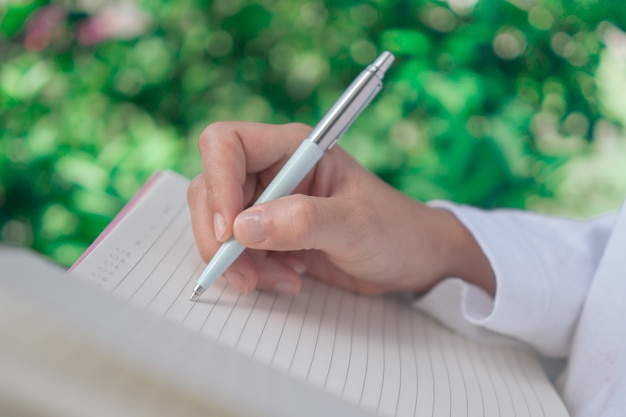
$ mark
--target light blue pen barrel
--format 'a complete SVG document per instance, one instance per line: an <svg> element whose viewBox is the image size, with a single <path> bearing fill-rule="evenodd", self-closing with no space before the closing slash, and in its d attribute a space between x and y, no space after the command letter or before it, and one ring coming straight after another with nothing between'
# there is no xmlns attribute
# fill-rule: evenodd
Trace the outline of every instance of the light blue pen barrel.
<svg viewBox="0 0 626 417"><path fill-rule="evenodd" d="M291 194L304 178L312 169L324 154L324 152L318 145L307 138L301 144L277 175L260 196L254 205L274 200L281 197ZM223 274L242 253L246 248L235 239L231 238L220 247L203 272L198 281L198 285L204 289L208 288L212 284Z"/></svg>

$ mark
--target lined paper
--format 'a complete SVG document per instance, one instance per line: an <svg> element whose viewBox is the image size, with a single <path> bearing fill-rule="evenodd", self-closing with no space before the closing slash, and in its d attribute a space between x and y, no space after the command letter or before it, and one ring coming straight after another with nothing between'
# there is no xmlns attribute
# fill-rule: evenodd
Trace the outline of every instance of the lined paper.
<svg viewBox="0 0 626 417"><path fill-rule="evenodd" d="M90 280L103 289L157 315L210 339L368 410L384 416L482 416L486 415L549 416L561 415L563 408L533 355L524 349L482 344L470 341L451 332L395 297L362 297L305 277L302 290L295 296L258 291L242 295L221 278L204 293L198 302L192 303L188 298L204 265L194 243L185 196L188 180L168 172L159 174L130 204L124 214L72 269L72 273Z"/></svg>

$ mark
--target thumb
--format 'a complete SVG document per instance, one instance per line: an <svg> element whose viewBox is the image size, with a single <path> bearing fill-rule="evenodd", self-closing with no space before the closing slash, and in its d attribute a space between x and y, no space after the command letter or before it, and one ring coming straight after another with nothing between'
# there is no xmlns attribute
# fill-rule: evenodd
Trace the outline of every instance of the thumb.
<svg viewBox="0 0 626 417"><path fill-rule="evenodd" d="M234 221L234 234L236 239L245 246L255 249L278 251L287 251L313 249L318 249L328 252L340 248L353 247L354 242L360 239L359 235L367 229L367 222L360 205L349 199L317 197L301 195L291 195L274 201L251 207L239 214Z"/></svg>

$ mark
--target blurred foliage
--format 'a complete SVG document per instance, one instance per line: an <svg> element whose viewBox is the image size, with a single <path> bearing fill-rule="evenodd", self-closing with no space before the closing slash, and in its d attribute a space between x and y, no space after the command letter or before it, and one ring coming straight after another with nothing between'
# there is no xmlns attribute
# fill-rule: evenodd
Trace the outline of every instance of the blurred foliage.
<svg viewBox="0 0 626 417"><path fill-rule="evenodd" d="M216 120L248 120L275 123L294 121L315 124L354 76L384 48L398 56L381 93L340 142L360 161L398 189L422 200L442 198L483 207L518 207L582 216L617 208L626 189L624 127L626 123L626 34L626 9L619 1L569 0L446 0L285 1L269 0L138 0L134 3L98 0L26 1L0 0L0 236L3 241L27 245L69 266L155 170L169 168L191 177L201 171L196 142L203 127Z"/></svg>

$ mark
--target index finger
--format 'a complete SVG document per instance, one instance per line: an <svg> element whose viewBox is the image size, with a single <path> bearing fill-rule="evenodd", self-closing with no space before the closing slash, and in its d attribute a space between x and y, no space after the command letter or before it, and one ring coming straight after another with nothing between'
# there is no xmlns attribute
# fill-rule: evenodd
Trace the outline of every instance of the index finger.
<svg viewBox="0 0 626 417"><path fill-rule="evenodd" d="M310 127L300 124L275 125L241 122L219 122L210 125L204 130L199 139L199 145L202 161L204 181L207 187L209 210L213 217L216 240L224 241L232 235L232 225L235 217L245 208L245 189L249 187L256 188L259 176L273 175L288 158L303 139L308 135Z"/></svg>

